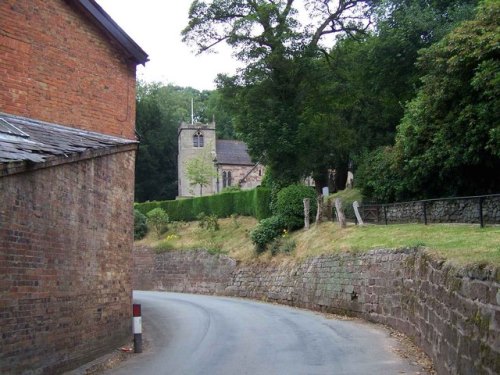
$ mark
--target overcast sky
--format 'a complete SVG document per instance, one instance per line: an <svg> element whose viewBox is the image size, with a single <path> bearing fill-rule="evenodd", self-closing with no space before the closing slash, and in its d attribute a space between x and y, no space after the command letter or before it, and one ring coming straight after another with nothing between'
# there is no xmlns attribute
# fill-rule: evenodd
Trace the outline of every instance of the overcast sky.
<svg viewBox="0 0 500 375"><path fill-rule="evenodd" d="M235 73L238 64L231 56L231 50L227 47L215 54L196 55L188 46L181 41L180 33L187 24L188 20L187 15L191 0L96 0L99 4L142 49L149 55L149 61L145 67L139 66L137 72L137 77L148 82L159 81L166 84L170 83L184 87L192 87L199 90L212 89L216 88L213 81L218 73Z"/></svg>

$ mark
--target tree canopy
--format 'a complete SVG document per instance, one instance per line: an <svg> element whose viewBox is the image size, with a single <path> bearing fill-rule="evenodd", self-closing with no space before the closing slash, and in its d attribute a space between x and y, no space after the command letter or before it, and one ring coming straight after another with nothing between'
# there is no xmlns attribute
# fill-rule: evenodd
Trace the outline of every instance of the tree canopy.
<svg viewBox="0 0 500 375"><path fill-rule="evenodd" d="M182 120L189 119L190 101L194 96L197 120L207 123L215 118L218 138L237 138L246 141L252 157L267 166L269 181L278 188L312 175L318 188L326 185L333 169L338 173L333 190L342 189L348 164L359 168L355 174L355 184L362 185L370 199L393 200L499 191L497 174L499 154L498 101L498 11L494 1L484 1L474 20L476 0L369 0L363 1L295 0L193 0L189 13L189 23L182 33L184 40L201 53L210 51L219 43L229 43L236 56L247 65L234 76L218 75L216 92L201 92L188 88L148 84L138 89L137 126L142 138L138 161L137 200L173 198L176 194L177 162L177 127Z"/></svg>
<svg viewBox="0 0 500 375"><path fill-rule="evenodd" d="M419 60L419 65L426 73L422 78L423 85L419 91L417 97L409 103L397 135L396 148L403 169L407 176L407 187L413 195L436 196L444 192L449 195L487 193L500 188L500 62L499 58L500 34L500 3L491 1L480 5L476 18L457 27L441 41L422 51Z"/></svg>
<svg viewBox="0 0 500 375"><path fill-rule="evenodd" d="M463 22L440 41L426 49L421 50L418 65L425 73L422 77L422 85L414 99L407 105L404 117L399 125L394 148L378 152L368 159L362 175L365 192L378 200L394 200L488 193L497 192L500 187L499 121L500 113L500 67L498 47L500 43L500 27L498 23L500 8L498 2L488 1L482 3L474 20ZM385 171L378 174L371 172L368 164L375 165L375 169L385 165Z"/></svg>
<svg viewBox="0 0 500 375"><path fill-rule="evenodd" d="M314 166L301 159L308 146L302 143L308 139L301 136L300 124L301 86L308 77L309 60L317 58L322 52L326 54L324 38L339 32L352 33L366 29L370 21L370 1L347 0L343 1L305 1L305 11L309 16L307 23L302 20L295 1L233 0L215 0L211 2L193 1L189 13L189 23L183 32L184 40L197 48L199 52L207 51L223 41L233 47L236 56L248 64L238 77L219 77L219 88L226 97L232 97L236 104L237 112L233 119L236 130L247 144L252 155L259 158L272 171L272 175L284 184L298 181L302 177L313 172Z"/></svg>
<svg viewBox="0 0 500 375"><path fill-rule="evenodd" d="M232 122L239 136L248 144L251 155L267 165L273 177L281 186L295 182L306 176L312 175L318 187L325 186L328 172L335 169L338 176L345 176L349 160L360 161L365 153L377 147L392 144L407 101L413 98L420 84L420 73L415 64L419 50L437 41L457 23L472 16L475 0L439 0L427 2L416 0L361 1L351 0L340 1L318 0L299 1L245 0L214 0L210 2L193 0L189 13L189 23L183 32L183 40L197 48L198 53L208 51L221 42L229 43L238 58L247 64L235 77L218 76L218 89L222 97L232 101ZM344 188L341 177L334 188Z"/></svg>

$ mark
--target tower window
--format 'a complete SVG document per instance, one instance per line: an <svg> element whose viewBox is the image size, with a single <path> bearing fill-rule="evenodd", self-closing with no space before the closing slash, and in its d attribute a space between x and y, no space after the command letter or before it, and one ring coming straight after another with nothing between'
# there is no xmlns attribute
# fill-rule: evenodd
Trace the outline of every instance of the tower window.
<svg viewBox="0 0 500 375"><path fill-rule="evenodd" d="M199 131L193 135L193 147L204 147L204 139L203 134Z"/></svg>

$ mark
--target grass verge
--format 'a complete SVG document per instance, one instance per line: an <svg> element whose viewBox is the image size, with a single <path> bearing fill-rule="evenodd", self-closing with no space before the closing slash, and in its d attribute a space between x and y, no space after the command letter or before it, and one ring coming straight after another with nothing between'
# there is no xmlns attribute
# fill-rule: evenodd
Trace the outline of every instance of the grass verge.
<svg viewBox="0 0 500 375"><path fill-rule="evenodd" d="M296 242L296 249L288 256L300 259L311 256L343 252L361 252L379 248L424 247L429 254L444 258L458 265L473 264L491 264L500 266L500 226L488 226L482 229L478 225L460 224L426 224L368 225L361 227L351 224L342 230L335 222L325 222L318 225L313 225L309 231L301 230L289 234L291 239ZM146 238L137 243L154 247L159 251L183 250L204 248L213 253L224 253L238 260L245 261L257 258L264 260L272 259L268 251L258 257L250 240L249 233L258 222L252 217L239 217L235 218L219 219L220 230L211 232L198 227L198 223L194 222L171 225L169 231L158 238L151 231Z"/></svg>

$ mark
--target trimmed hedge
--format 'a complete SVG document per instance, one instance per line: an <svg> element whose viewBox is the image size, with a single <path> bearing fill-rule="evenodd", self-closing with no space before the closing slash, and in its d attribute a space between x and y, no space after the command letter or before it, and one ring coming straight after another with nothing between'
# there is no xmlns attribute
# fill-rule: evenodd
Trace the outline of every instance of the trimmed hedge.
<svg viewBox="0 0 500 375"><path fill-rule="evenodd" d="M272 215L270 208L271 194L270 189L260 187L252 190L234 191L225 192L216 195L168 201L156 201L140 203L135 203L134 208L144 214L158 207L164 209L168 214L171 221L195 221L200 213L204 213L208 215L215 215L220 218L229 217L233 214L245 216L252 216L259 220L264 219Z"/></svg>

